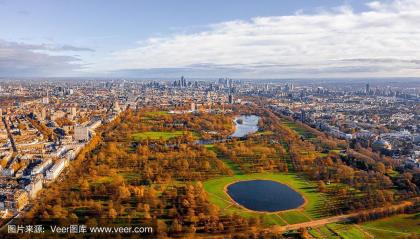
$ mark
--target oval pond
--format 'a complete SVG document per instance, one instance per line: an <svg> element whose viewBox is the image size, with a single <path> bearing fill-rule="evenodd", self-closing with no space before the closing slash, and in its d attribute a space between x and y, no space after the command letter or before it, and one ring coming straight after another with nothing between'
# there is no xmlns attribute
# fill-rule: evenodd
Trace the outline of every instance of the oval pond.
<svg viewBox="0 0 420 239"><path fill-rule="evenodd" d="M232 184L227 187L227 192L232 199L237 203L246 208L254 211L269 212L273 212L297 208L304 204L304 198L297 192L286 185L270 180L252 180L250 181L240 181Z"/></svg>

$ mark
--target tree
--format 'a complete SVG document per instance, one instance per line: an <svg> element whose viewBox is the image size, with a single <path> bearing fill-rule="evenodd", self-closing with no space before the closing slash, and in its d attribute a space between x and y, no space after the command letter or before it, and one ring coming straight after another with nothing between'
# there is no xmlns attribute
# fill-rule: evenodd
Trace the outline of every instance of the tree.
<svg viewBox="0 0 420 239"><path fill-rule="evenodd" d="M174 219L171 226L171 231L174 233L178 233L182 232L182 226L180 222L179 223L178 219Z"/></svg>
<svg viewBox="0 0 420 239"><path fill-rule="evenodd" d="M114 219L116 218L118 214L116 210L114 208L110 208L108 212L108 214L109 218Z"/></svg>
<svg viewBox="0 0 420 239"><path fill-rule="evenodd" d="M319 180L318 187L319 192L326 192L327 187L326 186L324 182L324 181L321 180L320 182Z"/></svg>
<svg viewBox="0 0 420 239"><path fill-rule="evenodd" d="M383 163L379 162L378 161L375 165L374 170L383 174L386 172L386 169Z"/></svg>
<svg viewBox="0 0 420 239"><path fill-rule="evenodd" d="M124 184L123 186L119 186L118 189L117 196L119 199L124 200L129 199L131 195L129 190Z"/></svg>

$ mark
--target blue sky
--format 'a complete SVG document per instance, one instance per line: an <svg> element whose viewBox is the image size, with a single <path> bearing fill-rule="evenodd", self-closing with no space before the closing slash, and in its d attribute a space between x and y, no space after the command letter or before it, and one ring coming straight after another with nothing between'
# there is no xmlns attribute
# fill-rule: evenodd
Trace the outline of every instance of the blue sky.
<svg viewBox="0 0 420 239"><path fill-rule="evenodd" d="M91 75L172 77L176 75L190 73L195 77L216 77L221 74L233 77L265 78L300 77L317 74L321 77L327 76L409 76L418 72L415 54L405 56L403 51L394 52L389 49L396 39L418 37L410 26L411 20L419 18L418 5L412 0L366 1L360 0L293 0L288 1L272 0L218 0L206 1L188 0L122 1L76 0L70 1L36 0L0 0L0 76L54 76ZM392 37L390 42L382 42L381 37L368 39L374 45L370 49L365 46L364 28L369 33L376 30L385 37ZM409 69L395 69L395 61L402 64L411 63ZM331 52L353 51L340 57ZM319 41L319 51L312 50L314 41ZM385 21L389 18L396 18L398 25ZM371 55L362 55L361 47L369 51ZM409 20L404 18L409 10L411 16ZM352 41L358 42L352 50ZM342 30L347 37L340 36ZM383 22L391 26L381 26ZM337 40L344 44L335 44ZM295 37L302 34L306 37Z"/></svg>
<svg viewBox="0 0 420 239"><path fill-rule="evenodd" d="M323 8L327 9L345 4L351 5L355 10L359 11L366 8L364 0L350 1L320 0L228 0L199 1L195 0L129 0L110 1L92 0L76 0L68 1L46 0L2 0L0 4L0 14L3 18L0 22L1 36L5 40L43 43L48 42L62 44L81 44L93 48L100 47L104 50L118 49L125 46L133 46L137 41L151 37L174 33L180 31L196 31L209 24L235 20L245 20L261 16L276 16L293 14L298 11L313 12Z"/></svg>

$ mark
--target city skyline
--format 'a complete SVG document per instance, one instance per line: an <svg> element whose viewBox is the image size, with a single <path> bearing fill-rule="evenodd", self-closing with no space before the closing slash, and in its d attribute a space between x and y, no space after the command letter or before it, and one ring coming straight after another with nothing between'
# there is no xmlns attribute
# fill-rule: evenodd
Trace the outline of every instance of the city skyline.
<svg viewBox="0 0 420 239"><path fill-rule="evenodd" d="M420 3L413 0L371 1L297 1L286 3L268 0L263 2L247 1L225 3L215 1L199 4L188 1L178 3L142 1L138 2L124 1L120 4L91 1L87 4L69 3L22 1L0 1L0 12L4 19L0 25L3 30L0 35L0 77L58 77L62 76L95 77L142 77L169 78L183 75L194 78L211 78L223 76L252 79L292 78L415 77L420 73L418 54L420 50L418 41L420 32L416 31L416 24L420 19Z"/></svg>

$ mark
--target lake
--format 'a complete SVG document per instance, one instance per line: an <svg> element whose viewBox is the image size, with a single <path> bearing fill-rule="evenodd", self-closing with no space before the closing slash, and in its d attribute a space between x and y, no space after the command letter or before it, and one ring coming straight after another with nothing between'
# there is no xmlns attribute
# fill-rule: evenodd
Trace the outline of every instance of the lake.
<svg viewBox="0 0 420 239"><path fill-rule="evenodd" d="M236 126L235 132L230 136L233 137L243 137L249 134L257 132L259 128L258 126L258 122L260 118L259 116L253 115L240 115L242 116L235 117L234 121ZM241 124L237 122L239 120L243 122Z"/></svg>
<svg viewBox="0 0 420 239"><path fill-rule="evenodd" d="M227 192L234 201L246 208L254 211L269 212L273 212L297 208L304 204L304 198L297 192L286 185L270 180L253 180L249 181L240 181L232 184L227 187Z"/></svg>

